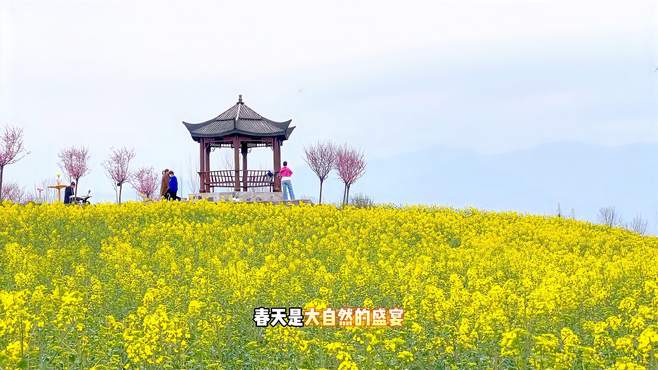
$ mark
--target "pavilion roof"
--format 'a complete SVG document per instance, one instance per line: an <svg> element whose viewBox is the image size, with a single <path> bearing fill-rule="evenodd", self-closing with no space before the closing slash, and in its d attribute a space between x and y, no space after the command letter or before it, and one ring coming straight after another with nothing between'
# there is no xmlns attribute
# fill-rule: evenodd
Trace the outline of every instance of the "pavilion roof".
<svg viewBox="0 0 658 370"><path fill-rule="evenodd" d="M294 129L294 127L290 127L291 120L280 122L274 121L264 117L257 113L242 101L241 94L237 103L216 117L207 121L199 123L191 123L183 122L190 133L193 139L206 138L223 137L233 135L241 135L257 137L282 137L286 140Z"/></svg>

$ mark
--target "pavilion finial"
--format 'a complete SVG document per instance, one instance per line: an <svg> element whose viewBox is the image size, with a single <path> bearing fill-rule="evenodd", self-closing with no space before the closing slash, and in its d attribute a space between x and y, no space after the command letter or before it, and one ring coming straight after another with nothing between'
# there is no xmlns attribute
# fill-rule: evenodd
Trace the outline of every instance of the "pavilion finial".
<svg viewBox="0 0 658 370"><path fill-rule="evenodd" d="M239 94L239 98L238 103L241 104L243 103L242 96L242 94Z"/></svg>

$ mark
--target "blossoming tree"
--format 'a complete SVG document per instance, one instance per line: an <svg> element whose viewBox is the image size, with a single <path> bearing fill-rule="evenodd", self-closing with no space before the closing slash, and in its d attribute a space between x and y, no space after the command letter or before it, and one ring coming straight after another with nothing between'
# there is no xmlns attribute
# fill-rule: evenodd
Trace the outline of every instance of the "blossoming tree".
<svg viewBox="0 0 658 370"><path fill-rule="evenodd" d="M365 155L361 152L346 145L345 145L337 149L336 156L336 162L335 166L339 177L344 184L344 190L342 204L344 205L348 203L350 187L355 182L365 173L366 165Z"/></svg>
<svg viewBox="0 0 658 370"><path fill-rule="evenodd" d="M156 191L157 187L159 183L158 176L157 172L151 167L145 167L137 170L131 177L130 183L136 191L146 199L151 199Z"/></svg>
<svg viewBox="0 0 658 370"><path fill-rule="evenodd" d="M3 180L4 170L7 165L14 164L28 154L25 150L23 139L23 131L21 128L6 126L3 131L0 137L0 200L4 199L3 192Z"/></svg>
<svg viewBox="0 0 658 370"><path fill-rule="evenodd" d="M319 204L323 203L322 202L323 183L336 164L336 147L332 142L318 143L304 149L305 153L305 160L314 173L318 176L320 182L319 199Z"/></svg>
<svg viewBox="0 0 658 370"><path fill-rule="evenodd" d="M119 149L112 149L110 156L103 164L103 166L109 179L112 180L117 196L117 202L121 204L122 196L122 191L123 185L130 179L130 163L135 156L135 150L124 147Z"/></svg>
<svg viewBox="0 0 658 370"><path fill-rule="evenodd" d="M75 180L76 185L75 188L75 197L77 197L77 191L79 187L79 179L88 174L90 170L88 164L90 157L88 149L84 147L76 148L78 147L70 147L63 150L59 154L60 162L60 167L68 174L71 179Z"/></svg>
<svg viewBox="0 0 658 370"><path fill-rule="evenodd" d="M24 190L18 184L14 183L6 183L2 185L2 200L8 200L14 203L23 203L26 199L26 195Z"/></svg>

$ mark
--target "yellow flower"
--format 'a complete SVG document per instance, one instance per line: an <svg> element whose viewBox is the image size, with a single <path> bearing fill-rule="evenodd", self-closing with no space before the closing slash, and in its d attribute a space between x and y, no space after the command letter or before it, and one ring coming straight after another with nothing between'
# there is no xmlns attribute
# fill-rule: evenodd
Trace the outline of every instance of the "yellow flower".
<svg viewBox="0 0 658 370"><path fill-rule="evenodd" d="M314 368L331 365L341 368L432 368L439 364L447 368L497 368L502 363L521 368L653 368L658 360L658 238L556 217L417 206L409 207L383 206L367 208L323 206L291 206L200 201L108 204L69 208L61 204L23 206L4 203L0 204L0 368L12 368L41 363L45 352L48 366L71 368L96 366L100 368ZM373 325L354 328L310 326L257 327L253 319L256 307L289 309L369 308ZM390 308L404 309L403 326L390 327Z"/></svg>
<svg viewBox="0 0 658 370"><path fill-rule="evenodd" d="M397 358L403 360L403 361L412 362L414 359L414 357L412 353L408 351L402 351L398 353Z"/></svg>
<svg viewBox="0 0 658 370"><path fill-rule="evenodd" d="M193 300L189 302L188 307L188 314L191 315L198 315L202 312L201 311L206 305L205 303L197 300Z"/></svg>
<svg viewBox="0 0 658 370"><path fill-rule="evenodd" d="M658 346L658 326L651 326L642 331L638 338L638 349L645 353L649 352L653 349L654 351Z"/></svg>

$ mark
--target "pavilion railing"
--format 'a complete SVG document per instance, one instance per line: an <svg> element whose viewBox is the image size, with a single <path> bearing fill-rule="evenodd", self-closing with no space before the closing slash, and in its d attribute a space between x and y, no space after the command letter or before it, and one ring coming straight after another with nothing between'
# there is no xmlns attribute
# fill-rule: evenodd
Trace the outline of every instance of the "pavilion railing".
<svg viewBox="0 0 658 370"><path fill-rule="evenodd" d="M252 190L256 189L273 191L274 187L274 176L269 176L270 171L266 170L246 170L246 184L245 181L245 174L243 170L237 171L238 175L238 179L237 184L235 178L236 170L218 170L216 171L204 171L198 172L200 177L200 186L202 192L212 192L214 188L230 188L244 190Z"/></svg>

